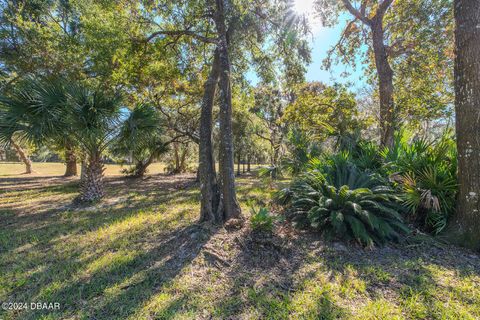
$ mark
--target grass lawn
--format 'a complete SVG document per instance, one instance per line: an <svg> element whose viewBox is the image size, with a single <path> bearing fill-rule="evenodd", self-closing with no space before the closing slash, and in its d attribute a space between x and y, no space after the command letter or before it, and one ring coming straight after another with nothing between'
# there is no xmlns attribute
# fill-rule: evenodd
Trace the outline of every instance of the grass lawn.
<svg viewBox="0 0 480 320"><path fill-rule="evenodd" d="M429 237L412 237L404 244L370 250L324 242L317 235L296 230L285 224L279 224L272 235L254 234L247 225L240 230L226 230L196 223L199 212L199 191L192 175L167 176L159 173L163 171L161 165L156 165L147 178L142 180L126 179L118 175L119 166L107 166L107 195L102 203L84 207L72 206L71 201L76 195L79 181L75 178L62 179L63 168L61 164L34 164L35 176L11 175L22 172L23 166L0 164L0 302L59 302L61 309L50 311L26 310L0 311L0 319L301 319L480 319L480 258L472 252L440 243ZM239 196L244 212L248 216L247 202L268 203L273 192L251 175L238 178Z"/></svg>
<svg viewBox="0 0 480 320"><path fill-rule="evenodd" d="M32 167L34 171L33 176L59 176L64 174L65 170L65 165L61 163L41 163L35 162ZM5 163L0 162L0 177L5 177L18 176L22 175L25 171L25 166L21 163L17 162L13 162ZM128 167L115 164L107 164L105 170L106 168L105 174L109 176L116 175L122 175L121 170ZM161 163L153 163L149 168L149 173L153 174L164 173L165 165ZM79 164L76 169L80 170Z"/></svg>

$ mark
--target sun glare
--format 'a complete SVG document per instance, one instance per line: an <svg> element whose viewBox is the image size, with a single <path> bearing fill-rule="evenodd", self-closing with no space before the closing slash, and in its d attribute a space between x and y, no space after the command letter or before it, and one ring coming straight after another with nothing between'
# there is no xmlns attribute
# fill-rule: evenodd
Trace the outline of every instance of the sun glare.
<svg viewBox="0 0 480 320"><path fill-rule="evenodd" d="M298 14L301 15L308 15L312 14L313 10L314 2L316 0L294 0L293 7L294 11Z"/></svg>

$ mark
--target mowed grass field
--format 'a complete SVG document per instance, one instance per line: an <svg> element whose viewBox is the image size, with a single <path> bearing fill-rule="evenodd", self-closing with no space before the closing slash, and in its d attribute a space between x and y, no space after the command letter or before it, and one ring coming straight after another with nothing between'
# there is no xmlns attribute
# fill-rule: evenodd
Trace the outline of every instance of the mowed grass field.
<svg viewBox="0 0 480 320"><path fill-rule="evenodd" d="M0 165L0 302L23 303L39 302L60 303L58 310L0 310L0 319L289 319L480 319L480 259L476 253L442 243L423 235L410 236L405 243L370 250L322 240L318 235L293 228L287 223L278 221L273 234L254 233L247 223L242 229L225 229L197 222L199 211L199 188L192 174L165 176L161 165L155 165L145 179L127 179L119 175L120 166L107 166L106 198L96 205L78 206L71 204L78 190L78 178L61 178L64 167L60 164L33 164L37 173L31 176L21 175L22 165ZM274 190L254 175L243 175L237 179L239 200L247 217L250 203L268 206L275 215L279 210L271 201ZM286 181L277 181L272 187L281 188Z"/></svg>
<svg viewBox="0 0 480 320"><path fill-rule="evenodd" d="M60 176L64 174L65 170L65 165L62 163L53 163L35 162L32 167L34 171L32 175L35 176ZM25 171L25 166L23 163L13 162L4 163L0 162L0 177L17 176L22 175ZM121 170L128 167L115 164L105 164L105 175L109 176L122 175ZM149 168L149 173L153 174L164 173L165 165L161 163L153 163ZM78 172L80 172L80 167L81 166L77 165Z"/></svg>

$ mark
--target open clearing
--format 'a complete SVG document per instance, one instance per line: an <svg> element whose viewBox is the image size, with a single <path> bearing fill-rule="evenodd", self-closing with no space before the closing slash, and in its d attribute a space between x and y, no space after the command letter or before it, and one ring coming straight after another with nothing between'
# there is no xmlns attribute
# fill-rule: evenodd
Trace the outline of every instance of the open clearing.
<svg viewBox="0 0 480 320"><path fill-rule="evenodd" d="M0 302L60 302L60 309L53 311L0 311L0 319L480 319L480 258L474 253L438 242L426 236L413 236L404 244L369 250L322 241L318 236L296 230L284 223L278 224L273 235L257 235L247 226L240 230L227 230L197 223L200 195L193 175L168 176L161 174L161 165L156 165L144 180L127 179L112 174L119 173L118 166L107 166L107 195L102 202L94 206L78 207L70 203L77 193L78 179L67 179L60 177L64 167L60 164L33 164L37 172L34 176L10 175L21 171L22 166L0 165ZM247 201L269 203L272 192L255 177L246 175L237 179L239 196L244 212L248 215Z"/></svg>

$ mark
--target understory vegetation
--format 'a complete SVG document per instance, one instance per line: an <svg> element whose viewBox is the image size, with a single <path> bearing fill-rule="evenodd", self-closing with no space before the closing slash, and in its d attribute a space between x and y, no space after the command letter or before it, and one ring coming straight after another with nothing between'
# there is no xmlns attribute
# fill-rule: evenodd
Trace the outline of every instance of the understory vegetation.
<svg viewBox="0 0 480 320"><path fill-rule="evenodd" d="M480 266L478 256L422 235L410 236L408 243L365 251L357 247L347 247L337 242L326 244L315 232L305 234L278 219L278 211L267 213L275 218L271 234L244 229L231 231L197 223L199 192L194 183L194 175L172 177L154 173L149 180L135 181L117 176L106 176L106 195L103 203L85 207L71 206L79 182L55 177L5 177L0 180L0 211L2 218L0 229L0 301L59 301L62 307L55 311L0 311L2 319L149 319L224 319L228 318L257 319L475 319L480 317ZM239 201L246 211L252 203L269 202L273 193L254 177L245 176L238 179ZM275 189L285 187L288 181L274 181Z"/></svg>
<svg viewBox="0 0 480 320"><path fill-rule="evenodd" d="M446 227L448 220L454 213L457 190L456 177L456 147L450 130L446 130L439 139L430 141L424 138L413 137L406 131L401 131L397 134L392 148L381 148L367 141L351 141L336 152L325 152L317 157L302 157L303 162L298 160L296 166L304 169L291 171L295 174L290 187L279 191L277 196L278 202L286 206L286 214L299 225L308 225L330 238L334 237L354 240L366 246L383 243L387 240L399 241L409 230L407 224L433 234L438 234ZM291 162L287 160L285 168L291 168ZM305 145L295 147L296 153L299 148L305 148Z"/></svg>

